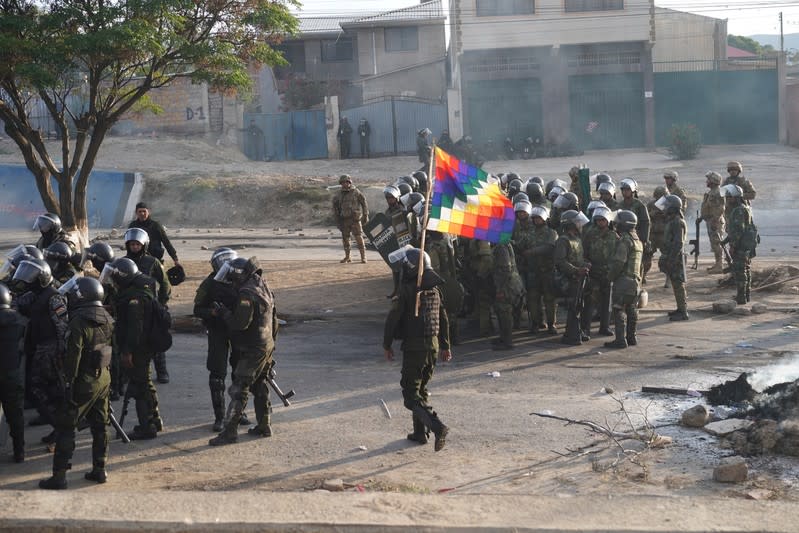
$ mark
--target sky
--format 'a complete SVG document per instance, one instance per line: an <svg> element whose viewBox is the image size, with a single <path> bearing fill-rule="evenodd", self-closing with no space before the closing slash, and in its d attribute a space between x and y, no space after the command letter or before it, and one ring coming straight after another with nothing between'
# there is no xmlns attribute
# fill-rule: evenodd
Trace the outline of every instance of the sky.
<svg viewBox="0 0 799 533"><path fill-rule="evenodd" d="M739 35L770 34L779 34L778 12L783 11L783 30L785 34L799 33L799 1L794 2L774 0L656 0L656 5L669 8L697 13L712 17L728 19L728 33ZM406 7L416 4L419 0L304 0L301 14L308 16L347 16L370 12L384 11ZM445 7L449 1L444 0Z"/></svg>

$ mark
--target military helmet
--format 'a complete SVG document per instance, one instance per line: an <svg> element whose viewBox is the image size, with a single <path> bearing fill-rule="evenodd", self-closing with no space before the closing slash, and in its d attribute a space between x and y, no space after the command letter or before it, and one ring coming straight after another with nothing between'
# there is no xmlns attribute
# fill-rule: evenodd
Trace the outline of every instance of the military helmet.
<svg viewBox="0 0 799 533"><path fill-rule="evenodd" d="M512 198L513 196L521 191L523 187L523 182L517 177L509 181L508 190L508 196Z"/></svg>
<svg viewBox="0 0 799 533"><path fill-rule="evenodd" d="M598 200L593 200L588 204L587 209L589 212L595 209L602 207L602 208L606 208L607 206L604 201Z"/></svg>
<svg viewBox="0 0 799 533"><path fill-rule="evenodd" d="M728 172L731 170L737 170L742 173L743 171L742 165L740 162L736 161L731 161L727 163L727 168Z"/></svg>
<svg viewBox="0 0 799 533"><path fill-rule="evenodd" d="M150 241L148 233L144 229L138 228L130 228L125 232L124 237L124 241L126 245L130 242L136 242L140 243L143 247L147 247Z"/></svg>
<svg viewBox="0 0 799 533"><path fill-rule="evenodd" d="M347 174L343 174L339 176L339 180L338 180L340 185L345 183L346 182L352 183L352 179L350 175Z"/></svg>
<svg viewBox="0 0 799 533"><path fill-rule="evenodd" d="M613 179L609 174L605 173L599 173L594 177L594 181L596 185L596 190L599 191L600 187L603 183L608 183L613 184Z"/></svg>
<svg viewBox="0 0 799 533"><path fill-rule="evenodd" d="M654 190L654 191L653 195L655 199L659 199L668 194L668 192L665 186L657 186Z"/></svg>
<svg viewBox="0 0 799 533"><path fill-rule="evenodd" d="M211 266L214 272L218 272L221 267L227 262L238 257L238 253L234 250L230 248L226 247L220 247L214 251L210 259Z"/></svg>
<svg viewBox="0 0 799 533"><path fill-rule="evenodd" d="M4 283L0 283L0 309L9 309L11 304L12 299L10 290L8 288Z"/></svg>
<svg viewBox="0 0 799 533"><path fill-rule="evenodd" d="M561 195L557 197L553 203L553 207L556 207L563 210L579 210L579 200L576 194L572 192L566 192Z"/></svg>
<svg viewBox="0 0 799 533"><path fill-rule="evenodd" d="M405 175L398 178L397 183L407 183L411 188L413 192L417 191L419 186L418 180L414 177Z"/></svg>
<svg viewBox="0 0 799 533"><path fill-rule="evenodd" d="M598 207L593 210L591 217L591 221L595 221L599 218L605 219L609 223L614 220L613 212L609 208L605 207Z"/></svg>
<svg viewBox="0 0 799 533"><path fill-rule="evenodd" d="M546 207L540 206L536 206L532 208L530 215L531 218L538 217L546 221L549 219L549 211Z"/></svg>
<svg viewBox="0 0 799 533"><path fill-rule="evenodd" d="M387 198L391 197L399 201L400 196L401 196L399 188L393 185L389 185L384 188L383 191L384 196Z"/></svg>
<svg viewBox="0 0 799 533"><path fill-rule="evenodd" d="M628 177L621 180L619 188L622 189L628 188L634 193L638 191L638 186L637 181L632 178Z"/></svg>
<svg viewBox="0 0 799 533"><path fill-rule="evenodd" d="M580 168L576 166L572 166L567 174L573 179L575 179L579 177L579 172Z"/></svg>
<svg viewBox="0 0 799 533"><path fill-rule="evenodd" d="M677 195L668 194L658 199L654 206L658 207L662 211L667 212L670 210L682 210L682 201Z"/></svg>
<svg viewBox="0 0 799 533"><path fill-rule="evenodd" d="M533 208L531 203L527 200L521 200L514 203L514 211L518 213L519 212L524 212L528 214L528 215L532 215Z"/></svg>
<svg viewBox="0 0 799 533"><path fill-rule="evenodd" d="M526 192L529 199L537 201L541 201L544 197L544 190L542 185L536 182L530 181L526 187Z"/></svg>
<svg viewBox="0 0 799 533"><path fill-rule="evenodd" d="M70 260L73 254L72 250L67 243L60 241L47 246L43 253L45 259L52 269L54 269L59 265Z"/></svg>
<svg viewBox="0 0 799 533"><path fill-rule="evenodd" d="M548 198L553 188L557 187L565 191L568 187L564 180L558 179L553 179L546 184L545 188L545 192Z"/></svg>
<svg viewBox="0 0 799 533"><path fill-rule="evenodd" d="M705 175L706 178L711 184L718 185L720 184L722 180L722 176L716 172L712 171L708 171Z"/></svg>
<svg viewBox="0 0 799 533"><path fill-rule="evenodd" d="M421 188L422 183L427 183L428 179L427 173L426 172L421 170L417 170L411 174L411 177L415 179Z"/></svg>
<svg viewBox="0 0 799 533"><path fill-rule="evenodd" d="M565 190L558 186L550 188L552 189L547 193L547 199L554 204L557 198L563 194L564 194Z"/></svg>
<svg viewBox="0 0 799 533"><path fill-rule="evenodd" d="M638 222L636 214L634 212L627 210L621 210L616 213L615 220L615 226L619 229L625 231L631 231L635 229Z"/></svg>
<svg viewBox="0 0 799 533"><path fill-rule="evenodd" d="M575 210L567 210L561 214L560 224L562 229L568 229L572 227L579 229L588 221L587 217L582 213Z"/></svg>
<svg viewBox="0 0 799 533"><path fill-rule="evenodd" d="M720 187L720 192L721 196L735 198L741 198L743 195L743 191L741 187L737 185L733 184L728 184Z"/></svg>
<svg viewBox="0 0 799 533"><path fill-rule="evenodd" d="M679 176L678 172L670 170L666 171L665 170L663 175L664 179L672 179L676 182Z"/></svg>
<svg viewBox="0 0 799 533"><path fill-rule="evenodd" d="M543 179L539 176L533 176L527 179L528 185L528 187L530 183L535 183L539 184L542 188L543 189L545 187L545 183Z"/></svg>
<svg viewBox="0 0 799 533"><path fill-rule="evenodd" d="M36 218L33 226L33 230L37 230L44 234L61 232L62 227L62 223L60 218L57 214L51 213L45 213L47 214L40 215Z"/></svg>
<svg viewBox="0 0 799 533"><path fill-rule="evenodd" d="M32 258L21 261L14 272L13 281L24 284L29 288L37 287L42 288L49 286L53 280L51 268L44 260Z"/></svg>
<svg viewBox="0 0 799 533"><path fill-rule="evenodd" d="M522 201L528 201L529 203L529 198L526 192L519 192L515 194L511 200L511 202L514 206L517 202Z"/></svg>
<svg viewBox="0 0 799 533"><path fill-rule="evenodd" d="M399 191L400 195L400 197L404 196L404 195L412 193L413 191L410 185L404 182L399 182L395 185Z"/></svg>
<svg viewBox="0 0 799 533"><path fill-rule="evenodd" d="M99 272L102 270L106 263L113 260L115 255L113 248L108 244L102 241L98 241L85 248L83 252L80 264L82 268L87 260L91 261L93 267Z"/></svg>
<svg viewBox="0 0 799 533"><path fill-rule="evenodd" d="M509 183L515 179L519 179L520 181L520 177L517 173L513 172L510 172L506 174L506 181Z"/></svg>
<svg viewBox="0 0 799 533"><path fill-rule="evenodd" d="M66 292L69 304L76 307L91 306L101 307L105 292L102 285L97 279L90 277L73 278L74 282Z"/></svg>
<svg viewBox="0 0 799 533"><path fill-rule="evenodd" d="M597 189L601 195L603 192L608 193L612 197L615 193L616 189L615 185L611 182L604 182L599 185Z"/></svg>

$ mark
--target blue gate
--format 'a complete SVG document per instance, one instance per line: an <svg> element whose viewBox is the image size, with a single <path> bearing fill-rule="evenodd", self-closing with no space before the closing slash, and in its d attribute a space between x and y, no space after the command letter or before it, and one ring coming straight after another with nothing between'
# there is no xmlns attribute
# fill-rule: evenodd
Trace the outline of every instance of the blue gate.
<svg viewBox="0 0 799 533"><path fill-rule="evenodd" d="M444 104L405 98L392 97L387 99L358 106L341 111L340 116L347 117L353 129L351 142L353 156L360 155L360 146L357 134L357 128L361 119L365 118L369 123L371 131L370 140L370 151L372 155L393 155L413 153L416 151L416 138L418 130L428 127L436 138L448 127L447 106Z"/></svg>
<svg viewBox="0 0 799 533"><path fill-rule="evenodd" d="M242 149L249 159L273 161L313 159L323 159L328 157L325 115L324 110L312 110L310 111L294 111L286 113L267 114L245 113Z"/></svg>

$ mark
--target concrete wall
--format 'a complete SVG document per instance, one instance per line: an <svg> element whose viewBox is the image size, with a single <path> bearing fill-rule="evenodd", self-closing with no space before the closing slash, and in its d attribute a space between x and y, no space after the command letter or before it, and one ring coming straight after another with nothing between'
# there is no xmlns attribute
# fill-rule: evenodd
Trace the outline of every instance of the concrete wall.
<svg viewBox="0 0 799 533"><path fill-rule="evenodd" d="M370 76L391 71L444 57L446 53L446 47L443 21L439 21L434 24L416 25L409 24L408 26L416 26L418 37L418 49L410 51L387 51L385 43L385 28L381 27L365 28L359 27L352 30L357 35L359 74L363 76Z"/></svg>
<svg viewBox="0 0 799 533"><path fill-rule="evenodd" d="M363 100L366 101L387 96L406 96L441 101L446 97L446 85L445 62L443 57L440 61L419 66L414 68L401 70L391 73L365 79L359 83L363 85Z"/></svg>
<svg viewBox="0 0 799 533"><path fill-rule="evenodd" d="M357 39L353 39L353 59L348 61L338 61L322 62L321 44L322 40L337 39L337 35L330 35L324 37L304 39L305 45L305 78L316 81L335 80L347 80L357 78L358 72L358 60L359 48ZM344 36L343 32L340 36Z"/></svg>
<svg viewBox="0 0 799 533"><path fill-rule="evenodd" d="M786 127L787 131L786 136L786 143L791 146L799 147L799 81L794 80L786 85L785 89L785 93Z"/></svg>
<svg viewBox="0 0 799 533"><path fill-rule="evenodd" d="M655 43L653 47L653 62L704 60L713 60L724 59L726 54L726 21L709 17L657 7L655 14Z"/></svg>
<svg viewBox="0 0 799 533"><path fill-rule="evenodd" d="M114 133L123 134L133 134L143 132L161 132L177 134L194 135L210 133L211 129L208 96L208 88L206 84L192 84L189 80L180 78L176 80L168 86L150 91L149 96L154 103L163 109L163 113L155 114L149 111L145 111L138 113L128 113L114 128Z"/></svg>
<svg viewBox="0 0 799 533"><path fill-rule="evenodd" d="M454 21L452 30L459 41L459 51L477 50L491 48L507 48L629 41L648 41L651 35L650 18L650 2L646 0L626 0L624 10L565 13L563 0L539 0L535 2L536 13L531 15L503 16L476 16L477 0L451 0L450 12L457 11L458 16Z"/></svg>

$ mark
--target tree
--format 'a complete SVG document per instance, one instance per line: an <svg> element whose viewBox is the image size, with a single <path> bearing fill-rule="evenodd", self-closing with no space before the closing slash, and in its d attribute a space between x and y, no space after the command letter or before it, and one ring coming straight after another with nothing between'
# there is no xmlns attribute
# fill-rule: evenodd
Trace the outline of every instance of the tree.
<svg viewBox="0 0 799 533"><path fill-rule="evenodd" d="M208 83L213 90L246 93L252 82L247 69L251 66L285 64L284 58L274 47L287 35L295 33L299 24L289 8L299 6L298 0L0 0L0 117L6 134L15 142L35 180L45 210L59 214L65 227L87 233L86 188L101 145L113 125L127 112L150 106L148 91L168 85L177 78L188 78L195 83ZM42 102L54 122L60 141L60 159L51 156L40 132L33 127L30 114L34 98ZM57 194L50 181L55 179Z"/></svg>
<svg viewBox="0 0 799 533"><path fill-rule="evenodd" d="M728 35L727 40L727 44L736 48L747 51L760 56L764 56L773 54L777 51L770 45L762 45L757 41L749 37L733 35Z"/></svg>

